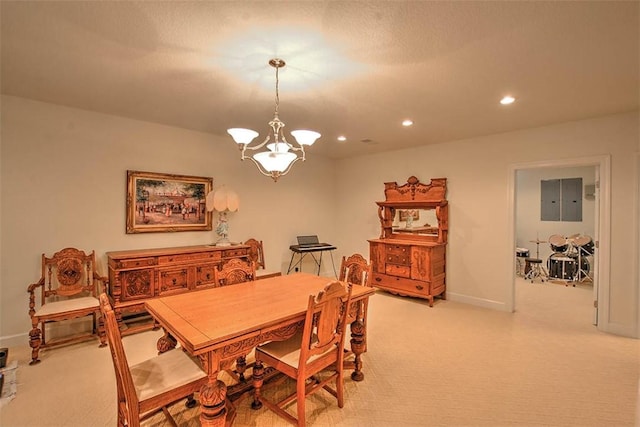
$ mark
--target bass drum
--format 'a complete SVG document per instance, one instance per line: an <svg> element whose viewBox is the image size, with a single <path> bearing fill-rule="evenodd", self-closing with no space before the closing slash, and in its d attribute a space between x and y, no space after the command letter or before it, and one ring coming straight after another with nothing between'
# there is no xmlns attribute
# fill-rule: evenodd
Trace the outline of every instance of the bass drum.
<svg viewBox="0 0 640 427"><path fill-rule="evenodd" d="M577 273L576 266L576 259L556 253L550 256L547 262L548 273L550 278L565 280L573 280Z"/></svg>

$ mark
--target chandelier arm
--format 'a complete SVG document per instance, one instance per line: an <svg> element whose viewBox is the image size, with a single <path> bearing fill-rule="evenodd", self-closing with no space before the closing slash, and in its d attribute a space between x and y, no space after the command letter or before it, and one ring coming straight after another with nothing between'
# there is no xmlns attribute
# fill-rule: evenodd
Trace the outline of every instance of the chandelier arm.
<svg viewBox="0 0 640 427"><path fill-rule="evenodd" d="M266 176L271 177L272 177L272 174L268 172L263 169L261 164L258 162L252 157L245 157L248 159L252 161L257 167L260 173Z"/></svg>
<svg viewBox="0 0 640 427"><path fill-rule="evenodd" d="M247 150L256 150L260 149L266 145L270 140L270 135L267 135L263 142L255 146L251 146L250 144L245 144L242 150L242 155L243 159L245 158L244 153Z"/></svg>
<svg viewBox="0 0 640 427"><path fill-rule="evenodd" d="M304 157L296 157L283 172L280 173L280 176L285 175L290 171L294 163L295 163L299 160L305 160Z"/></svg>

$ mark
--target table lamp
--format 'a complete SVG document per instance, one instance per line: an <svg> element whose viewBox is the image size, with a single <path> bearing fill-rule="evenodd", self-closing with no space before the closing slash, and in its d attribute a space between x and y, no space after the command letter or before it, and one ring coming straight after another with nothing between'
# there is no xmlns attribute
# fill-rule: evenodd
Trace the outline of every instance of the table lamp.
<svg viewBox="0 0 640 427"><path fill-rule="evenodd" d="M209 193L206 198L206 207L209 212L216 210L219 213L217 225L215 231L220 237L214 246L230 246L231 244L228 238L229 227L227 219L227 212L236 212L239 208L239 199L237 194L235 191L228 189L224 185L216 190Z"/></svg>

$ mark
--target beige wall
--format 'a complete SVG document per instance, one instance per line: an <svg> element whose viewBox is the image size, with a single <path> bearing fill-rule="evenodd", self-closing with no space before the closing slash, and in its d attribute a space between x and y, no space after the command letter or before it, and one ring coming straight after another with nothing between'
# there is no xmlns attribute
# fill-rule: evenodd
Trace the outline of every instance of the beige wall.
<svg viewBox="0 0 640 427"><path fill-rule="evenodd" d="M277 183L259 174L252 162L240 162L238 149L228 135L212 135L10 97L2 97L1 172L1 220L0 339L18 335L26 339L29 328L27 286L39 278L41 253L49 255L67 246L96 251L102 272L107 273L105 252L114 250L206 244L216 240L215 232L197 232L125 234L126 170L137 170L214 177L214 186L224 184L236 190L240 198L240 212L229 214L230 240L237 241L253 237L264 240L267 269L287 268L290 256L289 245L294 244L296 235L314 233L330 241L336 239L337 232L331 212L334 204L333 163L313 154L313 146L306 162L294 165L294 170Z"/></svg>
<svg viewBox="0 0 640 427"><path fill-rule="evenodd" d="M338 196L337 201L339 222L348 225L348 231L336 243L347 252L358 251L368 253L367 239L380 234L375 201L384 199L382 182L391 181L404 182L412 174L426 182L433 177L446 177L448 181L448 198L450 206L450 227L447 257L447 295L452 299L498 309L508 309L513 291L513 278L510 274L515 241L509 239L509 228L512 212L509 205L509 169L517 164L581 157L611 155L611 267L608 316L601 320L601 329L626 335L637 335L638 280L634 238L638 220L634 213L635 183L638 179L635 157L640 145L638 112L513 132L342 160L337 163Z"/></svg>
<svg viewBox="0 0 640 427"><path fill-rule="evenodd" d="M513 242L509 241L509 168L514 164L580 156L611 154L611 305L608 318L603 320L607 330L628 335L636 335L638 296L636 241L627 229L638 222L633 213L636 184L636 153L640 147L638 113L625 114L417 148L330 162L311 152L306 163L294 165L294 171L276 184L259 174L251 163L239 161L237 149L226 134L212 135L10 97L2 97L1 161L0 338L26 337L29 327L26 287L39 277L40 255L69 246L96 250L105 273L105 252L112 250L202 244L216 239L214 232L125 234L125 207L126 169L214 177L214 185L223 183L239 192L242 210L230 217L230 239L240 241L252 236L264 240L268 269L286 269L290 255L288 248L298 234L313 233L339 246L335 258L354 252L368 253L367 239L380 235L375 201L383 199L383 181L403 182L412 174L425 181L432 177L448 177L450 209L450 236L447 259L448 296L453 299L499 309L507 308L514 281L508 273L513 263ZM331 275L331 264L325 261L323 272Z"/></svg>

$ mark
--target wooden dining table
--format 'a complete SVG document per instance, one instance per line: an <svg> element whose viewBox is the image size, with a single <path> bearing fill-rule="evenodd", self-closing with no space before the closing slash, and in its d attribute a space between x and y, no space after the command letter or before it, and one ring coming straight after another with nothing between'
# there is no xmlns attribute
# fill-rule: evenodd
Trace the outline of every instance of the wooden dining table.
<svg viewBox="0 0 640 427"><path fill-rule="evenodd" d="M163 352L172 349L179 343L188 352L199 359L209 378L208 383L203 386L199 395L201 407L200 421L202 426L221 427L227 424L227 416L232 412L227 409L227 386L217 377L221 370L230 368L237 359L246 355L259 344L270 341L287 339L303 326L309 295L316 294L335 279L304 273L296 273L249 282L162 297L145 302L146 309L166 332L158 341L158 351ZM366 350L366 330L365 307L369 297L375 293L373 288L352 284L353 289L350 310L351 350L355 356L352 378L357 381L363 380L361 355Z"/></svg>

